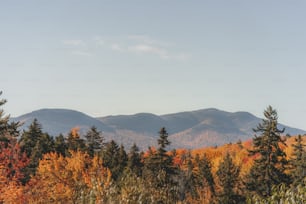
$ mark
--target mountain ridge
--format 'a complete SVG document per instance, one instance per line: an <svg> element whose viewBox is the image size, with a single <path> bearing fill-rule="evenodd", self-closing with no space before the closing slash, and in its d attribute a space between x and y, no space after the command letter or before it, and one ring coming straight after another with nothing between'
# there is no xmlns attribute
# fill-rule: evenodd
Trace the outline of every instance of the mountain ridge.
<svg viewBox="0 0 306 204"><path fill-rule="evenodd" d="M213 108L204 109L159 115L151 113L139 113L131 115L111 115L103 117L99 117L95 118L78 111L66 109L49 109L45 108L31 112L12 119L14 121L20 121L25 123L20 129L25 130L35 118L41 123L43 130L53 136L59 135L60 133L67 134L72 127L79 127L82 135L92 126L96 126L103 134L106 141L112 139L129 147L135 142L142 150L150 146L157 146L156 141L158 137L158 132L161 127L165 127L169 133L169 139L172 143L172 148L187 148L191 149L209 146L218 146L226 143L246 140L252 138L254 134L252 130L261 122L261 119L250 113L245 111L229 112ZM279 128L286 127L286 132L293 135L306 133L306 131L280 124Z"/></svg>

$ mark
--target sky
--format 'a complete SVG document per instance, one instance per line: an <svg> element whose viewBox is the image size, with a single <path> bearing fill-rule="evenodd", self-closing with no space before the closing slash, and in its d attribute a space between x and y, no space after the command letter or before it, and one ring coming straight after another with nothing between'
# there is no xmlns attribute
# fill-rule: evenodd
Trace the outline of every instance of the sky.
<svg viewBox="0 0 306 204"><path fill-rule="evenodd" d="M288 125L306 130L306 12L306 1L260 0L253 1L239 0L188 0L157 0L151 1L131 0L127 1L77 0L2 0L0 4L0 88L3 92L1 97L9 100L3 108L6 113L14 117L42 108L64 108L77 110L92 116L101 116L147 112L162 114L210 108L216 108L230 112L247 111L260 117L267 106L271 105L278 110L279 121Z"/></svg>

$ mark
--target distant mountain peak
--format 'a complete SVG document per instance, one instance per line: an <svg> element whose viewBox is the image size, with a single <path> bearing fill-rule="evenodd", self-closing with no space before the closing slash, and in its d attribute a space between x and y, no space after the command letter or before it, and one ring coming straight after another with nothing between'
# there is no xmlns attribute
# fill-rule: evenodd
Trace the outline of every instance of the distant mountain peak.
<svg viewBox="0 0 306 204"><path fill-rule="evenodd" d="M24 123L21 129L27 129L34 119L38 119L38 122L42 124L43 131L47 132L54 136L58 135L61 133L65 134L70 131L71 128L76 127L80 127L80 130L84 132L84 131L88 130L91 126L95 126L99 129L106 131L112 132L114 130L101 122L97 119L78 111L66 109L51 109L46 108L38 110L31 112L12 119L12 120L17 121L23 121Z"/></svg>
<svg viewBox="0 0 306 204"><path fill-rule="evenodd" d="M135 143L143 149L149 146L156 146L156 140L158 137L158 132L161 127L165 127L169 133L169 138L172 143L172 148L196 148L215 145L221 145L230 142L235 142L252 138L254 134L252 130L261 122L261 119L248 112L243 111L233 112L229 112L212 108L161 115L157 115L150 113L139 113L131 115L119 115L94 118L81 112L75 110L46 108L31 112L13 119L13 120L25 122L23 129L27 129L30 123L36 118L42 124L43 130L54 136L60 133L66 134L72 128L77 126L81 128L82 134L92 126L96 126L98 130L103 132L103 136L108 140L113 139L119 143L122 143L128 147ZM285 126L280 124L280 127L286 127L286 133L293 135L306 133L305 131Z"/></svg>

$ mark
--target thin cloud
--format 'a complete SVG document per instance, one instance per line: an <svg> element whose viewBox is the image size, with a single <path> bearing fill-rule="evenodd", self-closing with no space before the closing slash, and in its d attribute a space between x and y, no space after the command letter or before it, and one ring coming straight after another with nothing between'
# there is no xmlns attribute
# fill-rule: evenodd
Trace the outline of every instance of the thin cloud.
<svg viewBox="0 0 306 204"><path fill-rule="evenodd" d="M153 46L148 44L137 44L139 45L130 46L128 49L129 51L142 54L152 54L157 55L164 59L167 59L169 55L167 51L165 49L158 47Z"/></svg>
<svg viewBox="0 0 306 204"><path fill-rule="evenodd" d="M184 61L190 59L191 56L189 54L181 53L177 53L173 52L170 50L163 47L155 46L148 44L138 44L136 45L130 46L128 49L128 51L133 52L139 54L147 54L156 55L160 57L162 59L169 59L180 60Z"/></svg>
<svg viewBox="0 0 306 204"><path fill-rule="evenodd" d="M143 35L131 35L127 37L129 38L128 39L142 42L150 44L153 44L154 42L149 36Z"/></svg>
<svg viewBox="0 0 306 204"><path fill-rule="evenodd" d="M81 56L85 56L88 57L93 55L89 52L87 51L83 51L77 50L72 52L73 55Z"/></svg>
<svg viewBox="0 0 306 204"><path fill-rule="evenodd" d="M177 60L184 61L189 60L191 57L191 55L189 54L182 53L177 55L172 56L172 58Z"/></svg>
<svg viewBox="0 0 306 204"><path fill-rule="evenodd" d="M129 38L128 39L132 41L130 46L126 49L130 52L133 52L139 54L147 54L156 55L163 59L186 60L190 59L191 56L187 54L183 53L177 53L171 49L174 45L170 43L164 42L157 40L154 39L149 36L145 35L131 35L127 37Z"/></svg>
<svg viewBox="0 0 306 204"><path fill-rule="evenodd" d="M168 42L165 42L151 38L150 36L144 35L131 35L127 37L129 38L127 39L133 40L139 43L139 42L142 43L154 45L158 46L167 47L172 45L174 45Z"/></svg>
<svg viewBox="0 0 306 204"><path fill-rule="evenodd" d="M101 37L97 36L98 37L94 37L94 40L96 44L97 45L102 46L100 45L105 45L105 39L104 41Z"/></svg>
<svg viewBox="0 0 306 204"><path fill-rule="evenodd" d="M170 43L164 42L154 39L149 36L145 35L132 35L121 38L107 38L99 36L92 37L87 45L84 41L75 39L63 41L63 44L68 45L77 49L72 52L73 55L84 56L92 56L98 49L102 48L107 48L115 52L129 53L139 55L149 55L158 57L161 59L167 59L183 61L190 59L191 55L184 53L175 51L175 45Z"/></svg>
<svg viewBox="0 0 306 204"><path fill-rule="evenodd" d="M85 46L86 44L84 41L80 40L64 40L63 43L64 45L75 46Z"/></svg>
<svg viewBox="0 0 306 204"><path fill-rule="evenodd" d="M115 51L120 51L121 52L125 50L122 46L117 43L113 43L111 46L111 49Z"/></svg>

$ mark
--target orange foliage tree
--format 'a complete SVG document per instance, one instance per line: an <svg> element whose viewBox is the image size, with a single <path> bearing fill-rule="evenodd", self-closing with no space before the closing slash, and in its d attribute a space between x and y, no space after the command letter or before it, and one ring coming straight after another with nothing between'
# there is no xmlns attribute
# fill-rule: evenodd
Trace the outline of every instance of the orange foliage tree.
<svg viewBox="0 0 306 204"><path fill-rule="evenodd" d="M109 170L103 166L102 160L97 157L90 158L88 154L78 151L70 151L70 157L64 157L56 153L49 153L45 155L39 164L36 175L32 178L27 186L27 198L29 203L95 203L103 201L106 191L110 184L111 174Z"/></svg>
<svg viewBox="0 0 306 204"><path fill-rule="evenodd" d="M12 142L7 144L3 143L0 143L0 202L9 203L13 203L22 202L23 187L20 181L23 177L22 169L28 164L29 160L23 152L22 154L18 144ZM14 200L18 197L18 201Z"/></svg>

